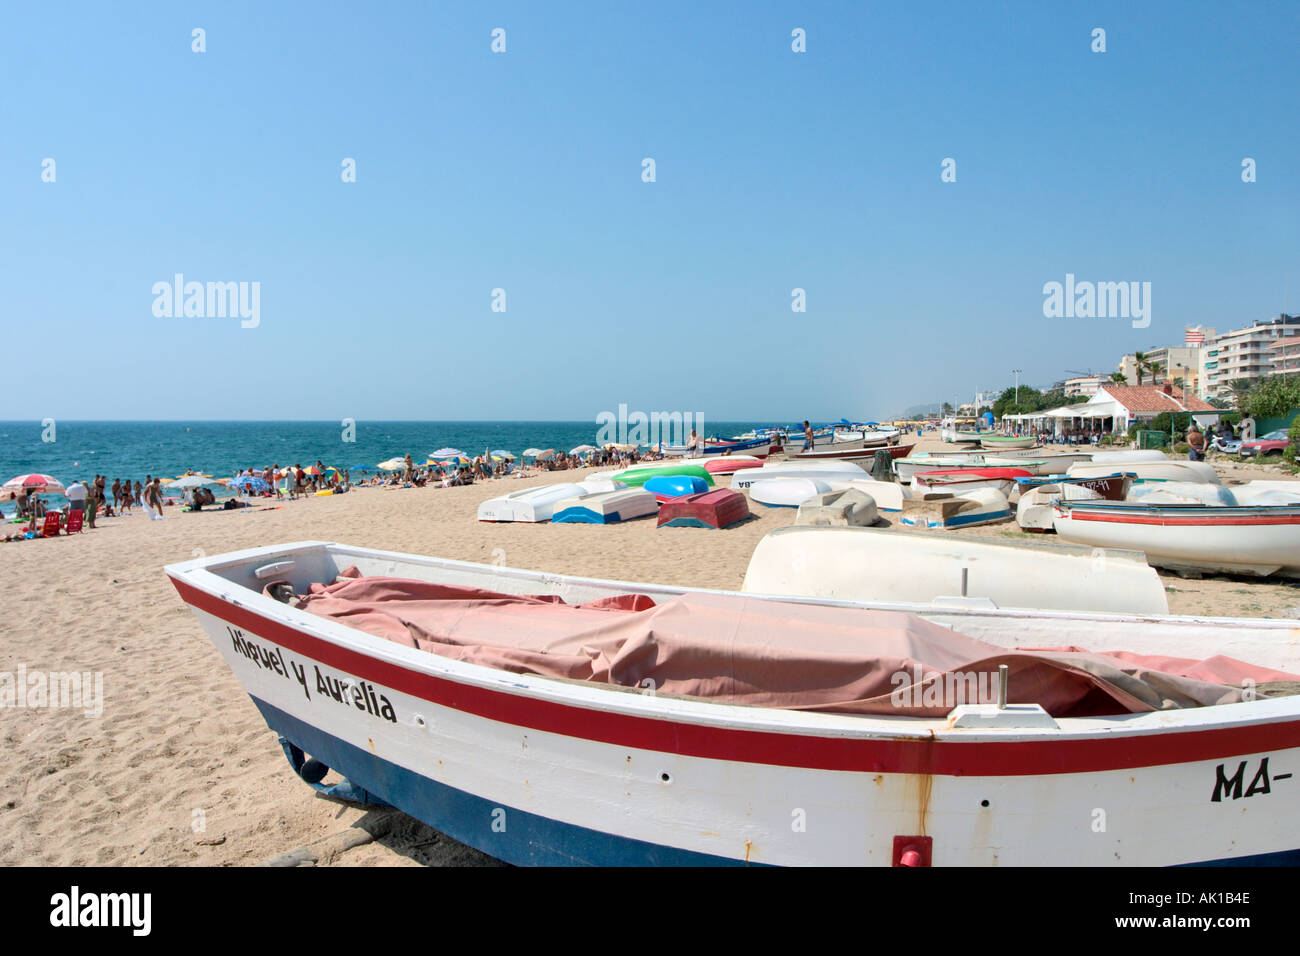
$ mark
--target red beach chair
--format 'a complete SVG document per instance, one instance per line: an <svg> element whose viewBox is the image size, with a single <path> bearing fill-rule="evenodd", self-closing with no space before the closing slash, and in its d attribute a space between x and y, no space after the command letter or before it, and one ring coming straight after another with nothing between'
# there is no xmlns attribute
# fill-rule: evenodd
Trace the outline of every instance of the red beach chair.
<svg viewBox="0 0 1300 956"><path fill-rule="evenodd" d="M63 533L70 535L74 533L80 533L84 531L83 525L84 521L84 511L70 511Z"/></svg>
<svg viewBox="0 0 1300 956"><path fill-rule="evenodd" d="M41 537L51 537L58 536L60 532L60 513L56 511L46 512L41 533Z"/></svg>

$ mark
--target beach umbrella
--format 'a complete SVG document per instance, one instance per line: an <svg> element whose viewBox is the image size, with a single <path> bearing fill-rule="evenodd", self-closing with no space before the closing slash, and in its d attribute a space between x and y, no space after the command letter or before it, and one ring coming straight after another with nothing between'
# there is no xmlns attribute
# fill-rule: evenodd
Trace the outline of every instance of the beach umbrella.
<svg viewBox="0 0 1300 956"><path fill-rule="evenodd" d="M514 460L516 456L507 450L497 449L499 450L492 450L491 455L507 460Z"/></svg>
<svg viewBox="0 0 1300 956"><path fill-rule="evenodd" d="M542 454L542 450L534 447L526 449L521 453L523 457L537 457Z"/></svg>
<svg viewBox="0 0 1300 956"><path fill-rule="evenodd" d="M346 469L350 472L360 472L367 473L375 469L375 466L363 465L354 465Z"/></svg>
<svg viewBox="0 0 1300 956"><path fill-rule="evenodd" d="M17 492L25 489L30 493L38 493L61 494L65 491L65 486L54 477L39 473L31 473L17 476L6 482L0 489L6 492Z"/></svg>
<svg viewBox="0 0 1300 956"><path fill-rule="evenodd" d="M456 458L467 458L465 452L455 448L443 448L429 454L429 458L433 459Z"/></svg>
<svg viewBox="0 0 1300 956"><path fill-rule="evenodd" d="M579 456L584 456L600 450L593 446L588 444L583 444L576 447L569 452L570 455Z"/></svg>
<svg viewBox="0 0 1300 956"><path fill-rule="evenodd" d="M378 464L377 467L382 470L391 471L401 470L405 468L405 460L402 458L394 457Z"/></svg>
<svg viewBox="0 0 1300 956"><path fill-rule="evenodd" d="M221 484L222 482L214 479L209 476L197 475L188 475L174 480L170 483L169 487L173 489L186 490L212 484Z"/></svg>

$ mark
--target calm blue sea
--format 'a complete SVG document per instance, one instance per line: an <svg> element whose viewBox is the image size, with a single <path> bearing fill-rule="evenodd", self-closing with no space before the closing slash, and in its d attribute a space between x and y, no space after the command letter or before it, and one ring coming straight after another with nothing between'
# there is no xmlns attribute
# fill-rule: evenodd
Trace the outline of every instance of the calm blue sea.
<svg viewBox="0 0 1300 956"><path fill-rule="evenodd" d="M597 426L591 422L357 422L349 436L339 422L82 422L58 420L51 429L37 421L0 421L0 484L23 473L42 472L67 483L106 474L110 486L115 477L143 481L148 474L176 477L191 469L223 477L250 466L260 470L268 465L312 464L317 460L343 468L373 467L380 461L410 453L418 463L443 446L457 448L472 456L501 448L517 455L530 446L568 450L582 444L596 444ZM708 422L707 433L729 436L757 427L788 422Z"/></svg>

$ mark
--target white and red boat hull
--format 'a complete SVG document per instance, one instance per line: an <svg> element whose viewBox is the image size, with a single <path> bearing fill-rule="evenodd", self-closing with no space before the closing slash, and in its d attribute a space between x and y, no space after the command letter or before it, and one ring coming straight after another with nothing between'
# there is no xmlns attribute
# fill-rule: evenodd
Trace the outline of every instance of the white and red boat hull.
<svg viewBox="0 0 1300 956"><path fill-rule="evenodd" d="M495 670L418 651L276 602L260 593L256 569L274 568L297 586L330 578L344 567L465 584L483 583L511 593L554 593L571 602L635 591L663 600L686 589L590 580L304 542L206 558L167 568L167 573L272 729L373 794L458 840L514 863L893 865L908 847L932 865L1151 865L1236 862L1296 862L1300 857L1300 700L1288 698L1104 719L1063 719L1050 727L961 729L943 720L887 718L732 706ZM1129 645L1176 643L1186 653L1228 652L1235 641L1260 665L1295 668L1298 649L1288 639L1292 622L1253 622L911 606L927 618L1008 647L1074 642L1112 645L1121 626ZM785 597L783 602L852 604Z"/></svg>

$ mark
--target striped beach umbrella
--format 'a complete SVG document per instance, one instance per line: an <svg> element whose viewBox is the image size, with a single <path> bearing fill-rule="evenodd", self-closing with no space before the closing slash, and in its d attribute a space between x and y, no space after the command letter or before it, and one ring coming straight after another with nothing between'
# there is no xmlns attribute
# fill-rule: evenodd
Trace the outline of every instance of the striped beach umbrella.
<svg viewBox="0 0 1300 956"><path fill-rule="evenodd" d="M31 473L17 476L4 483L0 488L5 492L17 492L25 489L31 493L40 493L61 494L66 490L64 485L54 477L39 473Z"/></svg>

